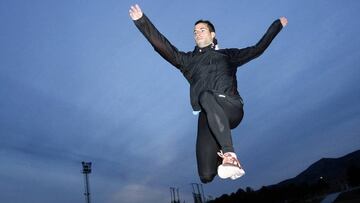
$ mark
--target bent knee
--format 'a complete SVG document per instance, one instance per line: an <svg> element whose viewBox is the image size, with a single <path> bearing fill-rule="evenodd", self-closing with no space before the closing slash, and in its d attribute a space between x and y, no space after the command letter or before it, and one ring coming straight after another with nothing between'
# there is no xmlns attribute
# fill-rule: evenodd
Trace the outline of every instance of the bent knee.
<svg viewBox="0 0 360 203"><path fill-rule="evenodd" d="M216 175L216 174L212 175L204 175L200 176L200 178L201 182L205 184L206 183L208 183L212 181Z"/></svg>

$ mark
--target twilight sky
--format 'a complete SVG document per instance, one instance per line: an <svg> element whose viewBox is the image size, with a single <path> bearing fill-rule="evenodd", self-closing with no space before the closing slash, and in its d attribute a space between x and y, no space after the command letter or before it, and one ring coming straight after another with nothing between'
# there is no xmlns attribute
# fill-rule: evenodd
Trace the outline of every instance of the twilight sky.
<svg viewBox="0 0 360 203"><path fill-rule="evenodd" d="M217 1L192 1L140 0L136 2L124 0L67 0L63 1L47 0L1 0L0 8L0 202L54 203L67 202L72 203L84 201L84 187L80 161L93 161L93 171L90 176L92 202L110 203L123 202L132 203L153 202L161 203L170 202L169 187L178 187L182 201L192 202L190 183L199 182L196 169L195 148L197 117L193 115L189 100L189 86L181 73L158 55L136 28L128 15L130 5L137 3L162 33L180 50L187 51L194 49L192 32L194 22L200 18L211 20L215 25L220 46L226 48L240 48L253 45L258 41L272 22L282 16L286 16L290 22L279 34L262 56L239 68L237 77L240 93L245 102L245 116L240 126L233 131L233 139L236 151L247 173L244 177L235 181L215 179L212 183L204 185L205 195L215 197L249 186L255 189L293 177L322 157L339 157L360 148L360 28L359 17L360 1L320 0L289 1L285 0L267 1L239 0Z"/></svg>

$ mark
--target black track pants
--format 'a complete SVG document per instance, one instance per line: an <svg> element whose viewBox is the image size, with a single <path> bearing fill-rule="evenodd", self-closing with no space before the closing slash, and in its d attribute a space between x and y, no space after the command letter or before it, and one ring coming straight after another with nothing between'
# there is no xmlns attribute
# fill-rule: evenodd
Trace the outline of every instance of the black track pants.
<svg viewBox="0 0 360 203"><path fill-rule="evenodd" d="M205 183L212 181L216 175L218 165L221 164L221 158L216 154L221 150L224 152L234 152L231 135L231 129L232 129L239 125L243 117L243 105L242 100L238 97L230 97L221 93L217 93L212 91L205 91L200 94L199 100L202 110L199 115L198 122L198 129L196 147L196 152L199 176L202 182Z"/></svg>

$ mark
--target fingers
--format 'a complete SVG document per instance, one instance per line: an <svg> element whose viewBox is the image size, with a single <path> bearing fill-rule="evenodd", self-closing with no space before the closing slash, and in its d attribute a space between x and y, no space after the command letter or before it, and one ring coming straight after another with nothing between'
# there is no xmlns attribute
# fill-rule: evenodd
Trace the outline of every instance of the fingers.
<svg viewBox="0 0 360 203"><path fill-rule="evenodd" d="M132 6L131 5L129 12L129 14L132 19L133 20L137 20L142 17L143 14L139 5L137 4Z"/></svg>
<svg viewBox="0 0 360 203"><path fill-rule="evenodd" d="M130 12L131 12L135 13L139 11L139 7L137 5L133 6L133 4L130 8Z"/></svg>
<svg viewBox="0 0 360 203"><path fill-rule="evenodd" d="M141 11L141 10L138 4L136 4L135 7L140 13Z"/></svg>
<svg viewBox="0 0 360 203"><path fill-rule="evenodd" d="M137 12L136 8L133 6L131 6L129 12L129 13L131 17L135 17L135 16Z"/></svg>

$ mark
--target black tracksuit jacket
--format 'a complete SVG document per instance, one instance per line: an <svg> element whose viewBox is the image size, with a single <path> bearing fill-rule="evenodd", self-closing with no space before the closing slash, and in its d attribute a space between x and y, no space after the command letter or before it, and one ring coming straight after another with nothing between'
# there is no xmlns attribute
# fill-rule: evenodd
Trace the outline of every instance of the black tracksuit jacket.
<svg viewBox="0 0 360 203"><path fill-rule="evenodd" d="M166 60L181 71L190 84L190 94L191 104L194 111L198 111L201 110L198 99L201 92L208 90L224 94L228 96L241 99L237 87L236 71L238 67L261 55L269 45L282 28L280 20L275 20L261 39L256 45L240 49L235 48L215 50L211 45L204 48L195 47L194 51L188 52L180 51L167 40L156 28L147 17L144 13L142 17L134 22L137 27L160 55Z"/></svg>

